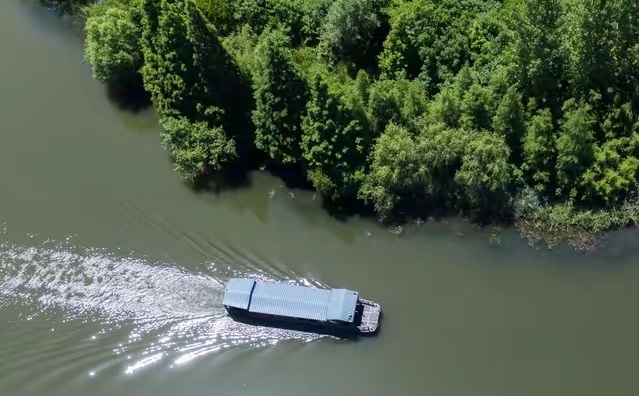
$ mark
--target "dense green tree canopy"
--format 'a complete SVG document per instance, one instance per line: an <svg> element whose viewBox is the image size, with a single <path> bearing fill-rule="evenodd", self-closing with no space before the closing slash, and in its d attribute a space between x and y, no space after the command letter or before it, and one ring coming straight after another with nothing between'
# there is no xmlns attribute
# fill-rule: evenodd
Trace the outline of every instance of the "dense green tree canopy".
<svg viewBox="0 0 639 396"><path fill-rule="evenodd" d="M85 50L85 57L92 66L93 76L102 82L111 83L122 81L133 81L143 63L143 58L140 40L141 28L141 15L139 7L132 7L129 2L125 2L121 0L106 0L90 10L90 16L85 27L87 36Z"/></svg>
<svg viewBox="0 0 639 396"><path fill-rule="evenodd" d="M486 216L511 217L530 223L531 215L542 222L559 221L584 230L597 230L630 221L630 204L636 198L639 167L639 2L632 0L373 0L104 0L87 14L86 56L96 79L109 83L116 81L142 81L162 121L164 146L172 153L178 172L190 179L221 169L245 156L263 156L274 164L293 167L328 199L358 199L373 206L382 216L403 213L423 215L424 208L441 207ZM605 222L601 210L616 214Z"/></svg>
<svg viewBox="0 0 639 396"><path fill-rule="evenodd" d="M306 83L291 61L290 52L286 45L288 41L286 36L277 31L266 31L256 48L254 76L254 90L255 108L252 114L252 119L256 131L255 146L266 153L273 159L282 164L295 164L301 159L301 122L308 101L309 91Z"/></svg>

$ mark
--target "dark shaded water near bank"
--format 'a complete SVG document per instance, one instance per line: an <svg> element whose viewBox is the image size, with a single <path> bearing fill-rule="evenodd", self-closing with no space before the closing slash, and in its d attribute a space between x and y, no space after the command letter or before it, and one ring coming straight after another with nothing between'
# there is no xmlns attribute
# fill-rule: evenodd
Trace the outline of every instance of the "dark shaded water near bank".
<svg viewBox="0 0 639 396"><path fill-rule="evenodd" d="M344 223L328 217L309 192L287 191L281 181L258 172L252 176L250 186L217 194L192 192L179 180L159 142L157 121L151 110L134 115L119 110L109 102L104 87L92 80L87 65L82 62L82 43L46 10L13 0L0 2L1 89L0 96L0 280L0 383L1 395L316 395L635 395L639 324L634 306L639 296L639 256L636 232L615 232L594 255L586 256L565 249L549 252L531 248L513 232L500 232L499 246L490 244L491 230L477 232L462 222L412 224L397 236L373 222L354 218ZM381 334L375 338L349 342L295 332L244 326L228 320L220 303L223 284L230 276L249 276L355 289L381 303L386 313Z"/></svg>

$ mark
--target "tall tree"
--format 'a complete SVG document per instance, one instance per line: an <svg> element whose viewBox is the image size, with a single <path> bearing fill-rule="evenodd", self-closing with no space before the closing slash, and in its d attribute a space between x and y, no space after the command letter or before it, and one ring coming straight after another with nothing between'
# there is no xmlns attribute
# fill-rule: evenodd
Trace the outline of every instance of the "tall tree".
<svg viewBox="0 0 639 396"><path fill-rule="evenodd" d="M532 116L531 120L527 123L526 130L523 142L523 162L522 169L530 186L540 193L547 194L547 196L554 197L555 177L556 173L555 169L556 159L555 133L552 120L552 116L549 109L542 109Z"/></svg>
<svg viewBox="0 0 639 396"><path fill-rule="evenodd" d="M380 56L380 69L383 75L391 78L402 76L411 79L419 79L426 87L430 95L437 93L442 83L454 77L465 64L472 61L471 52L470 28L479 14L489 10L498 3L492 1L460 0L417 0L413 1L395 0L389 10L391 29L384 43L384 50Z"/></svg>
<svg viewBox="0 0 639 396"><path fill-rule="evenodd" d="M359 68L367 68L374 64L375 59L381 49L380 30L383 21L381 11L389 2L388 0L335 0L330 7L322 25L318 49L321 56L330 63L336 63L344 60L351 62Z"/></svg>
<svg viewBox="0 0 639 396"><path fill-rule="evenodd" d="M145 88L151 93L152 101L166 127L165 133L171 135L163 140L175 159L187 158L186 164L200 164L201 166L184 166L177 160L175 165L181 173L191 180L210 170L217 170L235 157L235 144L227 132L233 118L228 110L230 101L234 107L238 105L233 91L237 84L232 63L213 29L193 2L186 0L145 0L142 6L144 10L142 44L145 61L142 71ZM215 145L209 145L213 139L220 140Z"/></svg>
<svg viewBox="0 0 639 396"><path fill-rule="evenodd" d="M492 121L494 131L505 138L511 151L511 156L510 161L517 166L521 166L522 162L522 142L525 132L525 116L520 94L519 94L514 86L511 86L501 100Z"/></svg>
<svg viewBox="0 0 639 396"><path fill-rule="evenodd" d="M484 214L496 214L503 211L507 191L512 179L512 171L508 162L510 151L503 137L493 133L483 131L473 133L465 148L460 169L455 173L455 179L461 186L466 202L473 208L480 211Z"/></svg>
<svg viewBox="0 0 639 396"><path fill-rule="evenodd" d="M392 123L396 125L407 126L414 122L417 118L426 111L427 105L426 93L422 85L416 82L403 79L397 80L380 79L376 81L371 85L366 106L371 126L375 137L380 136L385 130L388 124Z"/></svg>
<svg viewBox="0 0 639 396"><path fill-rule="evenodd" d="M512 17L513 29L515 33L514 47L515 51L517 73L521 89L527 98L535 98L539 106L549 108L553 116L553 121L557 120L561 113L561 104L566 83L566 56L562 42L562 27L564 13L562 0L531 0L520 2Z"/></svg>
<svg viewBox="0 0 639 396"><path fill-rule="evenodd" d="M426 193L426 168L421 165L415 140L411 133L404 127L390 123L380 138L376 142L372 154L372 162L370 171L365 176L358 195L367 202L372 202L377 212L383 216L388 215L405 197L413 195L422 196Z"/></svg>
<svg viewBox="0 0 639 396"><path fill-rule="evenodd" d="M575 4L571 13L570 34L566 38L571 53L572 79L575 94L581 99L588 100L593 92L602 97L602 106L610 106L618 95L622 101L628 101L639 96L639 34L639 2L632 0L581 0ZM639 111L639 106L635 110Z"/></svg>
<svg viewBox="0 0 639 396"><path fill-rule="evenodd" d="M111 84L118 83L128 83L141 84L139 70L143 63L143 57L139 39L141 33L139 1L107 0L91 8L85 26L86 35L85 42L85 58L91 66L93 77L100 81Z"/></svg>
<svg viewBox="0 0 639 396"><path fill-rule="evenodd" d="M318 191L333 199L348 196L355 196L361 176L361 169L365 164L366 152L370 143L365 122L365 117L344 104L337 93L330 91L327 83L321 75L317 74L312 79L311 88L311 96L307 106L306 114L302 118L302 154L306 164L309 179Z"/></svg>
<svg viewBox="0 0 639 396"><path fill-rule="evenodd" d="M572 198L576 198L579 192L577 188L580 183L584 171L593 163L595 138L594 133L595 120L589 105L570 99L563 105L564 116L560 124L560 133L556 139L557 157L557 171L559 187Z"/></svg>
<svg viewBox="0 0 639 396"><path fill-rule="evenodd" d="M255 126L255 143L257 148L265 152L273 159L282 164L295 164L301 157L301 120L309 95L306 83L290 61L290 56L287 46L288 42L285 36L277 31L269 31L264 34L256 52L256 64L253 82L254 90L255 108L252 113L252 120Z"/></svg>

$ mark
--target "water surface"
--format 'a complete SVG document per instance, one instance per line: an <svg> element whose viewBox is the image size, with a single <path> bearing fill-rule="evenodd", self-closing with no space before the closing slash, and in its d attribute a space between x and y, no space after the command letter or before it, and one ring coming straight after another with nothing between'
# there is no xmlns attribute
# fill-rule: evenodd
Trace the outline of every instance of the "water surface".
<svg viewBox="0 0 639 396"><path fill-rule="evenodd" d="M635 232L616 233L595 256L585 256L566 250L548 252L531 248L514 233L501 232L499 246L489 244L490 231L477 232L463 222L413 224L399 237L371 222L355 218L345 223L327 217L310 193L295 191L293 198L277 179L258 172L249 187L217 194L191 192L179 179L159 143L157 121L152 111L131 115L109 104L104 87L92 80L87 65L83 63L81 41L44 9L14 0L0 1L0 115L0 338L0 387L3 395L83 396L88 395L305 395L491 395L636 395L635 371L639 349L639 323L635 307L639 294L639 259ZM314 285L352 288L381 303L386 313L379 338L350 342L303 333L238 325L226 317L220 303L223 285L230 276L249 276Z"/></svg>

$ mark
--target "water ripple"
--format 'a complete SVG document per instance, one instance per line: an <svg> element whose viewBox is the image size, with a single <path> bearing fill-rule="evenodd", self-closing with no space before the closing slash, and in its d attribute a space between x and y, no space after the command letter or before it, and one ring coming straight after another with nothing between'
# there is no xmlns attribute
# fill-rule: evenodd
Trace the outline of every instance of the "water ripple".
<svg viewBox="0 0 639 396"><path fill-rule="evenodd" d="M166 264L150 262L139 258L118 256L100 249L88 249L76 247L69 242L46 241L40 247L24 247L0 243L0 307L21 306L21 320L45 319L50 324L57 320L63 329L78 323L97 322L101 329L88 340L71 329L62 334L53 333L45 347L17 345L0 350L0 355L12 358L14 366L37 366L38 354L57 355L59 366L45 376L67 375L69 370L76 372L90 364L92 376L117 366L120 373L131 374L158 364L172 367L184 364L206 355L233 348L260 347L287 340L310 341L321 337L313 334L251 326L235 322L227 317L221 303L223 287L228 278L234 276L250 276L266 280L275 278L251 266L246 270L220 269L213 263L207 265L204 271L196 272ZM316 282L303 279L292 274L278 276L284 280L315 286L325 286Z"/></svg>

